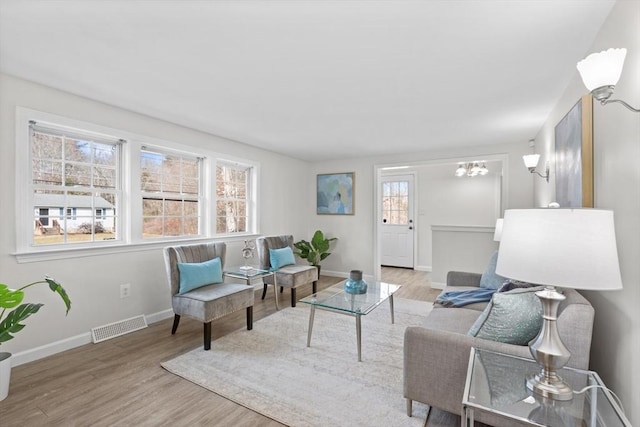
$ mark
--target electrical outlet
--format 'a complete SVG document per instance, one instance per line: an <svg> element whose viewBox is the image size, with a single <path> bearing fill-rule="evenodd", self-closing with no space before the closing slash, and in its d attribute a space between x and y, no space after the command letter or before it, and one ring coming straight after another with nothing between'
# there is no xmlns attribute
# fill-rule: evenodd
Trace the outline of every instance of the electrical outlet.
<svg viewBox="0 0 640 427"><path fill-rule="evenodd" d="M126 298L130 296L131 292L131 284L127 283L128 284L121 284L120 287L120 298Z"/></svg>

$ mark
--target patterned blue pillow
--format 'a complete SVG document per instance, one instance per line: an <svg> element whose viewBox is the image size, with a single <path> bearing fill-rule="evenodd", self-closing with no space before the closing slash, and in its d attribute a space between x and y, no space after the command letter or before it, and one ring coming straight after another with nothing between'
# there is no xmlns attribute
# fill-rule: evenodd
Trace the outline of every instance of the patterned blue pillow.
<svg viewBox="0 0 640 427"><path fill-rule="evenodd" d="M537 285L538 287L520 288L505 292L494 294L491 301L469 330L468 335L489 340L518 345L526 345L537 336L542 326L543 321L542 317L543 311L541 303L535 292L545 288Z"/></svg>
<svg viewBox="0 0 640 427"><path fill-rule="evenodd" d="M279 249L269 249L270 258L270 262L272 269L277 270L284 266L289 265L295 264L295 258L291 247L287 247Z"/></svg>
<svg viewBox="0 0 640 427"><path fill-rule="evenodd" d="M480 284L480 288L491 289L497 289L508 279L502 276L496 274L495 270L496 270L497 259L498 255L498 251L495 251L492 255L490 259L489 263L485 269L481 277Z"/></svg>
<svg viewBox="0 0 640 427"><path fill-rule="evenodd" d="M214 259L200 263L179 263L177 264L180 275L179 294L183 294L197 288L211 284L220 283L223 281L222 274L222 266L220 258L216 257Z"/></svg>

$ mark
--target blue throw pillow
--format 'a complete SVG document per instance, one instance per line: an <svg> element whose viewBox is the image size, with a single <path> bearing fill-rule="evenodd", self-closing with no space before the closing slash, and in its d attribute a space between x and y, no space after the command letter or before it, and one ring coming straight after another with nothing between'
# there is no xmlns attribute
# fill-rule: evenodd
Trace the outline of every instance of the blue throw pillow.
<svg viewBox="0 0 640 427"><path fill-rule="evenodd" d="M183 294L197 288L211 284L220 283L223 281L222 274L222 266L220 258L216 256L216 258L200 263L179 263L177 264L180 275L179 293Z"/></svg>
<svg viewBox="0 0 640 427"><path fill-rule="evenodd" d="M295 258L291 247L287 247L279 249L269 249L270 258L270 262L272 269L276 270L282 267L287 265L291 265L295 264Z"/></svg>
<svg viewBox="0 0 640 427"><path fill-rule="evenodd" d="M496 274L495 270L496 270L497 259L498 255L498 251L495 251L491 257L489 263L485 269L481 277L480 284L480 288L491 289L497 289L508 279L502 276Z"/></svg>
<svg viewBox="0 0 640 427"><path fill-rule="evenodd" d="M541 303L535 292L545 288L538 286L526 288L518 288L507 292L495 293L491 301L469 330L467 335L494 341L518 345L526 345L536 337L542 326L543 320L542 316L543 310Z"/></svg>

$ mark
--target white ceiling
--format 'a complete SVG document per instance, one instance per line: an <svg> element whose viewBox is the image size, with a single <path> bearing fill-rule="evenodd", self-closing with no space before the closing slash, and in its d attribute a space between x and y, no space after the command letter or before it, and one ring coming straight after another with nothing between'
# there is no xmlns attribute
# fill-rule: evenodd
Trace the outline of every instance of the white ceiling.
<svg viewBox="0 0 640 427"><path fill-rule="evenodd" d="M62 1L0 0L0 71L120 107L305 160L313 161L426 150L451 147L527 141L535 136L576 71L574 64L585 56L615 1L601 0L546 0L302 1L76 0Z"/></svg>

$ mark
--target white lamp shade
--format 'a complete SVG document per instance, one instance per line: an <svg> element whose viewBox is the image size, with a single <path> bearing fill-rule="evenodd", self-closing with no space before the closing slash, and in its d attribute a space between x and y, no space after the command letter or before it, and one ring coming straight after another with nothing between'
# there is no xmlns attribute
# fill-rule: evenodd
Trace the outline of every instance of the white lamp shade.
<svg viewBox="0 0 640 427"><path fill-rule="evenodd" d="M617 252L613 215L612 211L592 209L524 209L505 211L496 271L499 275L513 279L536 284L591 290L606 290L621 289L622 285Z"/></svg>
<svg viewBox="0 0 640 427"><path fill-rule="evenodd" d="M494 236L493 240L499 242L500 242L502 233L503 222L503 218L498 218L496 221Z"/></svg>
<svg viewBox="0 0 640 427"><path fill-rule="evenodd" d="M526 167L529 168L535 168L539 162L540 154L532 154L528 155L524 155L523 158Z"/></svg>
<svg viewBox="0 0 640 427"><path fill-rule="evenodd" d="M605 86L615 86L620 78L626 54L626 48L616 49L612 48L605 51L591 54L581 61L577 63L577 68L585 85L589 91Z"/></svg>

